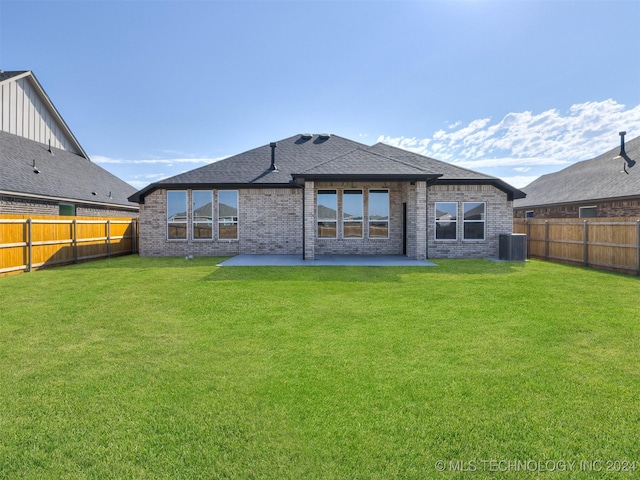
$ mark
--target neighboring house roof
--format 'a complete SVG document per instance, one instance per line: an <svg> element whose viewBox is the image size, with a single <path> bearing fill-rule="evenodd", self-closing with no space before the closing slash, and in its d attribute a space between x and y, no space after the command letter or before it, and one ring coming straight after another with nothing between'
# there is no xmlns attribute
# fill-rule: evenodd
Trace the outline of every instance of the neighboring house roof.
<svg viewBox="0 0 640 480"><path fill-rule="evenodd" d="M640 136L625 143L626 160L621 157L616 158L620 152L620 146L592 159L579 162L557 172L540 177L523 189L528 196L524 199L520 199L514 202L514 208L529 208L552 205L590 202L599 200L627 198L640 196L640 153Z"/></svg>
<svg viewBox="0 0 640 480"><path fill-rule="evenodd" d="M31 71L0 71L0 172L0 195L28 198L33 198L72 203L78 202L109 207L124 207L135 212L139 207L127 199L135 192L134 188L89 160L87 155Z"/></svg>
<svg viewBox="0 0 640 480"><path fill-rule="evenodd" d="M506 192L510 200L525 195L520 191L496 178L454 166L450 164L382 144L370 146L334 135L319 135L301 134L278 141L274 153L276 169L271 168L272 149L269 144L149 185L128 199L142 204L146 196L157 189L166 188L247 188L264 187L297 188L304 179L313 180L421 180L440 183L457 183L490 184Z"/></svg>
<svg viewBox="0 0 640 480"><path fill-rule="evenodd" d="M48 146L16 135L0 131L0 166L2 173L0 177L0 194L4 194L72 202L79 201L107 206L125 206L135 211L138 206L126 200L137 190L128 184L82 156L57 148L51 148L51 153ZM40 173L35 173L36 168Z"/></svg>

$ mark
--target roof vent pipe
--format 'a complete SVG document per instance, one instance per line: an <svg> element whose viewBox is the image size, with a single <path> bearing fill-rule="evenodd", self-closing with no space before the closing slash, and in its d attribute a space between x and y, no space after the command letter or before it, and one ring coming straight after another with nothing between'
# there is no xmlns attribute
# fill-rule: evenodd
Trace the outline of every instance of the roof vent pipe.
<svg viewBox="0 0 640 480"><path fill-rule="evenodd" d="M620 153L619 155L624 157L626 155L625 148L625 144L624 137L626 134L626 132L624 130L623 132L619 132L619 134L621 138L621 142Z"/></svg>
<svg viewBox="0 0 640 480"><path fill-rule="evenodd" d="M277 143L276 142L272 142L270 143L271 151L271 163L270 170L275 171L279 170L278 169L275 163L275 148L277 147Z"/></svg>

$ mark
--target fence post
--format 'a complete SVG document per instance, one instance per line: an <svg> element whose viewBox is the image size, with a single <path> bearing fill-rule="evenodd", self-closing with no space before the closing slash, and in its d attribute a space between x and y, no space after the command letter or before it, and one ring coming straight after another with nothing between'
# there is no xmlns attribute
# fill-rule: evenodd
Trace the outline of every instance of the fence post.
<svg viewBox="0 0 640 480"><path fill-rule="evenodd" d="M549 254L549 224L548 220L545 220L545 260L548 260Z"/></svg>
<svg viewBox="0 0 640 480"><path fill-rule="evenodd" d="M31 271L33 262L33 253L32 230L32 219L28 217L27 222L27 254L28 258L27 260L26 271L29 272Z"/></svg>
<svg viewBox="0 0 640 480"><path fill-rule="evenodd" d="M73 239L74 263L75 264L79 263L78 262L78 244L77 237L78 239L77 230L77 220L75 217L72 223L73 225L72 231Z"/></svg>
<svg viewBox="0 0 640 480"><path fill-rule="evenodd" d="M525 222L526 227L525 228L527 248L527 258L530 258L530 250L531 252L530 245L531 238L530 233L530 219L526 217Z"/></svg>
<svg viewBox="0 0 640 480"><path fill-rule="evenodd" d="M132 253L135 254L137 250L137 237L138 223L138 219L132 219L131 223L132 229Z"/></svg>
<svg viewBox="0 0 640 480"><path fill-rule="evenodd" d="M588 267L589 264L588 259L588 220L584 220L583 225L584 225L583 234L583 266Z"/></svg>
<svg viewBox="0 0 640 480"><path fill-rule="evenodd" d="M106 224L107 236L107 258L110 258L111 256L111 245L110 226L110 220L107 220Z"/></svg>
<svg viewBox="0 0 640 480"><path fill-rule="evenodd" d="M636 252L637 262L636 264L637 268L636 275L640 275L640 220L636 220Z"/></svg>

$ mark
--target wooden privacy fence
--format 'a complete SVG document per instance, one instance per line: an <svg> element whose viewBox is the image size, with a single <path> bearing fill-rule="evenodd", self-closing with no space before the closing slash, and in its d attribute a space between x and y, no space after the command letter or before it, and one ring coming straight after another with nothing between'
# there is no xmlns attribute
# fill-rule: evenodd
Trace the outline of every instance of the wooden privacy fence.
<svg viewBox="0 0 640 480"><path fill-rule="evenodd" d="M523 233L527 235L527 251L529 257L538 258L640 275L640 219L625 217L616 218L562 219L514 219L514 233Z"/></svg>
<svg viewBox="0 0 640 480"><path fill-rule="evenodd" d="M134 253L137 251L137 218L110 218L51 216L0 215L0 275L12 272L29 271L38 268Z"/></svg>

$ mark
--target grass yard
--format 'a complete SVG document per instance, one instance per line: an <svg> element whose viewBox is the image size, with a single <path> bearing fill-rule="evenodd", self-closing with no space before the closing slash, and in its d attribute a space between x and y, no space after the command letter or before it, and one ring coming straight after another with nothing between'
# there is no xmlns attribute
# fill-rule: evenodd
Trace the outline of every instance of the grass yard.
<svg viewBox="0 0 640 480"><path fill-rule="evenodd" d="M219 259L158 259L130 256L0 278L0 478L342 479L519 478L630 478L640 475L640 282L638 278L536 261L518 264L483 261L438 261L439 267L216 267Z"/></svg>

